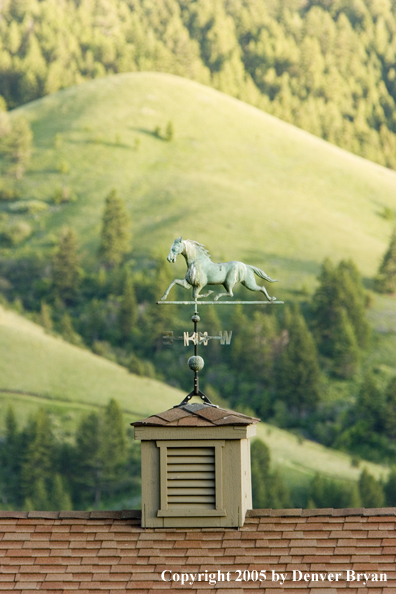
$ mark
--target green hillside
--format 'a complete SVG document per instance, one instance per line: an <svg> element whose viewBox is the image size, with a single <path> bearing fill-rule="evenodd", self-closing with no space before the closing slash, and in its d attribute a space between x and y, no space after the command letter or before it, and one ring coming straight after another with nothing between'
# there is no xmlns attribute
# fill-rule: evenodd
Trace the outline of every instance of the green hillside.
<svg viewBox="0 0 396 594"><path fill-rule="evenodd" d="M269 446L274 465L282 469L284 478L292 485L302 484L313 477L318 472L334 479L340 479L348 481L357 481L364 466L378 479L387 476L387 468L374 463L364 462L357 467L352 466L352 457L344 453L327 448L309 440L301 440L301 438L281 429L265 423L259 423L257 430L257 436Z"/></svg>
<svg viewBox="0 0 396 594"><path fill-rule="evenodd" d="M86 261L92 260L96 252L104 197L114 186L127 204L134 224L133 255L137 258L152 251L165 257L174 238L180 235L198 240L208 247L215 261L240 259L253 263L281 279L281 287L300 287L306 274L308 284L326 255L336 259L352 256L365 276L372 276L386 247L391 229L390 223L381 216L385 208L396 209L396 173L342 150L250 106L197 83L171 75L150 73L135 73L113 76L62 91L15 110L30 119L34 133L34 152L30 170L18 184L24 199L50 202L55 190L63 185L77 194L77 200L33 215L10 214L10 221L24 219L32 225L34 232L27 244L34 248L50 246L63 224L70 225L78 232ZM164 131L169 120L174 124L174 139L168 142L154 134L158 126ZM179 275L185 268L179 263L173 268ZM19 252L26 250L26 244L21 244Z"/></svg>
<svg viewBox="0 0 396 594"><path fill-rule="evenodd" d="M94 407L105 406L110 398L116 398L125 412L127 419L132 421L171 407L181 401L183 394L168 385L146 378L142 378L129 373L126 369L92 353L69 344L58 338L47 335L41 327L12 312L0 307L0 418L4 421L4 409L9 403L14 403L20 422L24 422L29 413L39 405L45 406L54 412L61 414L66 422L76 420L76 416ZM30 395L22 395L25 391Z"/></svg>
<svg viewBox="0 0 396 594"><path fill-rule="evenodd" d="M167 409L179 403L184 396L182 392L159 382L130 374L123 368L106 360L44 333L43 328L0 306L0 434L4 431L5 410L11 403L15 408L20 426L25 423L29 414L41 406L52 413L57 428L62 433L74 430L81 415L106 404L110 398L115 398L120 404L125 413L124 418L128 423ZM351 467L351 457L340 452L336 452L307 440L303 441L283 430L261 423L256 433L270 448L274 466L282 468L290 484L303 484L319 471L333 478L357 480L361 469ZM365 463L373 475L380 477L386 473L386 469L371 463Z"/></svg>

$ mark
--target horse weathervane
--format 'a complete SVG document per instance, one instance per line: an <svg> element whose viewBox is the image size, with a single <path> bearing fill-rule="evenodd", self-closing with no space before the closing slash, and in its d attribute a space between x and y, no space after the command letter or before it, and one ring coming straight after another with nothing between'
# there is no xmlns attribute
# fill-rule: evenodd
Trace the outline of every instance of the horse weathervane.
<svg viewBox="0 0 396 594"><path fill-rule="evenodd" d="M199 293L206 285L223 285L227 292L217 294L214 298L215 303L221 296L228 296L233 297L233 289L236 284L240 283L251 291L262 291L270 302L276 301L276 297L270 297L265 287L256 284L255 275L271 283L279 281L270 277L259 268L236 261L232 261L224 263L212 263L209 253L202 244L192 240L184 240L180 237L174 241L167 258L169 262L174 263L179 254L184 256L187 266L187 272L184 279L174 279L170 284L162 297L161 302L166 299L171 289L175 284L188 289L192 287L194 300L209 296L214 291L209 291L203 295Z"/></svg>
<svg viewBox="0 0 396 594"><path fill-rule="evenodd" d="M263 270L236 260L224 263L213 263L209 253L202 244L192 240L184 240L180 237L174 240L167 258L169 262L174 263L178 255L183 255L187 265L187 272L184 279L174 279L167 288L158 305L166 305L171 304L188 305L193 304L195 308L192 318L194 325L194 331L191 335L185 331L183 337L174 337L172 332L163 332L164 344L173 344L173 340L184 339L184 345L188 347L190 340L194 345L194 356L190 357L188 361L189 366L194 372L194 387L192 392L186 396L179 406L186 404L194 395L199 396L206 404L214 406L207 397L199 389L198 372L204 367L204 359L198 355L198 344L207 345L209 340L219 339L221 344L230 344L233 332L220 332L218 336L209 336L207 332L198 332L198 323L200 319L197 308L199 299L207 297L213 293L212 289L204 294L199 293L208 285L223 285L227 292L217 294L212 301L199 301L200 305L269 304L279 304L284 303L270 296L265 287L257 284L255 279L255 275L271 283L278 281L269 277ZM233 297L233 288L238 282L251 291L258 291L265 294L267 301L218 301L220 297L226 296ZM187 289L192 288L193 301L167 301L168 294L175 284Z"/></svg>

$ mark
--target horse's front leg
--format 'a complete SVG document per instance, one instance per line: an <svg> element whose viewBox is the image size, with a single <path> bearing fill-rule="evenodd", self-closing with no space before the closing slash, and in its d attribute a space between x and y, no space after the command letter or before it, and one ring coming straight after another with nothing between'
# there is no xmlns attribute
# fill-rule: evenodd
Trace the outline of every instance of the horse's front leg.
<svg viewBox="0 0 396 594"><path fill-rule="evenodd" d="M170 284L161 298L161 300L166 300L167 297L172 287L176 284L183 287L187 289L191 288L191 285L184 279L174 279Z"/></svg>
<svg viewBox="0 0 396 594"><path fill-rule="evenodd" d="M208 291L208 292L204 294L200 294L198 297L198 298L202 298L207 297L214 292L211 290Z"/></svg>
<svg viewBox="0 0 396 594"><path fill-rule="evenodd" d="M211 290L206 293L201 295L200 292L200 291L203 287L199 285L195 285L193 288L193 299L195 300L209 296L209 295L214 292L212 291Z"/></svg>

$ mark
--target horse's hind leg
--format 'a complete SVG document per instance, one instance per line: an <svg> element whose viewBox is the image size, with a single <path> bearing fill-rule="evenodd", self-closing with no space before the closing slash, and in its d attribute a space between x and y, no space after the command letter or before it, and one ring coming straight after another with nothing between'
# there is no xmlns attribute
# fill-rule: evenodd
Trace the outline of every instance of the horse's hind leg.
<svg viewBox="0 0 396 594"><path fill-rule="evenodd" d="M225 293L221 293L217 294L214 298L214 301L217 301L220 297L224 296L228 296L233 297L233 293L232 290L234 285L231 285L226 282L224 283L223 284L224 288L229 292Z"/></svg>
<svg viewBox="0 0 396 594"><path fill-rule="evenodd" d="M183 287L187 289L191 288L191 285L184 279L174 279L170 284L161 298L161 301L166 299L172 287L176 284Z"/></svg>
<svg viewBox="0 0 396 594"><path fill-rule="evenodd" d="M270 301L275 301L277 297L270 297L265 287L257 284L254 276L253 272L248 271L245 280L241 281L241 284L247 288L252 291L259 291L265 294L269 302Z"/></svg>

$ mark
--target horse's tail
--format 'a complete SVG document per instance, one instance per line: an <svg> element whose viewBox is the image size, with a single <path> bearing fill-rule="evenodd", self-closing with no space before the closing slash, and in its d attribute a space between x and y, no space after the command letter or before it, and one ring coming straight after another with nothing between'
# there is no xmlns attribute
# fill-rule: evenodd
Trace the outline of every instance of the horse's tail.
<svg viewBox="0 0 396 594"><path fill-rule="evenodd" d="M272 283L273 282L280 282L276 279L273 279L266 274L265 272L258 268L251 265L246 265L248 266L248 268L252 269L255 274L261 278L262 278Z"/></svg>

